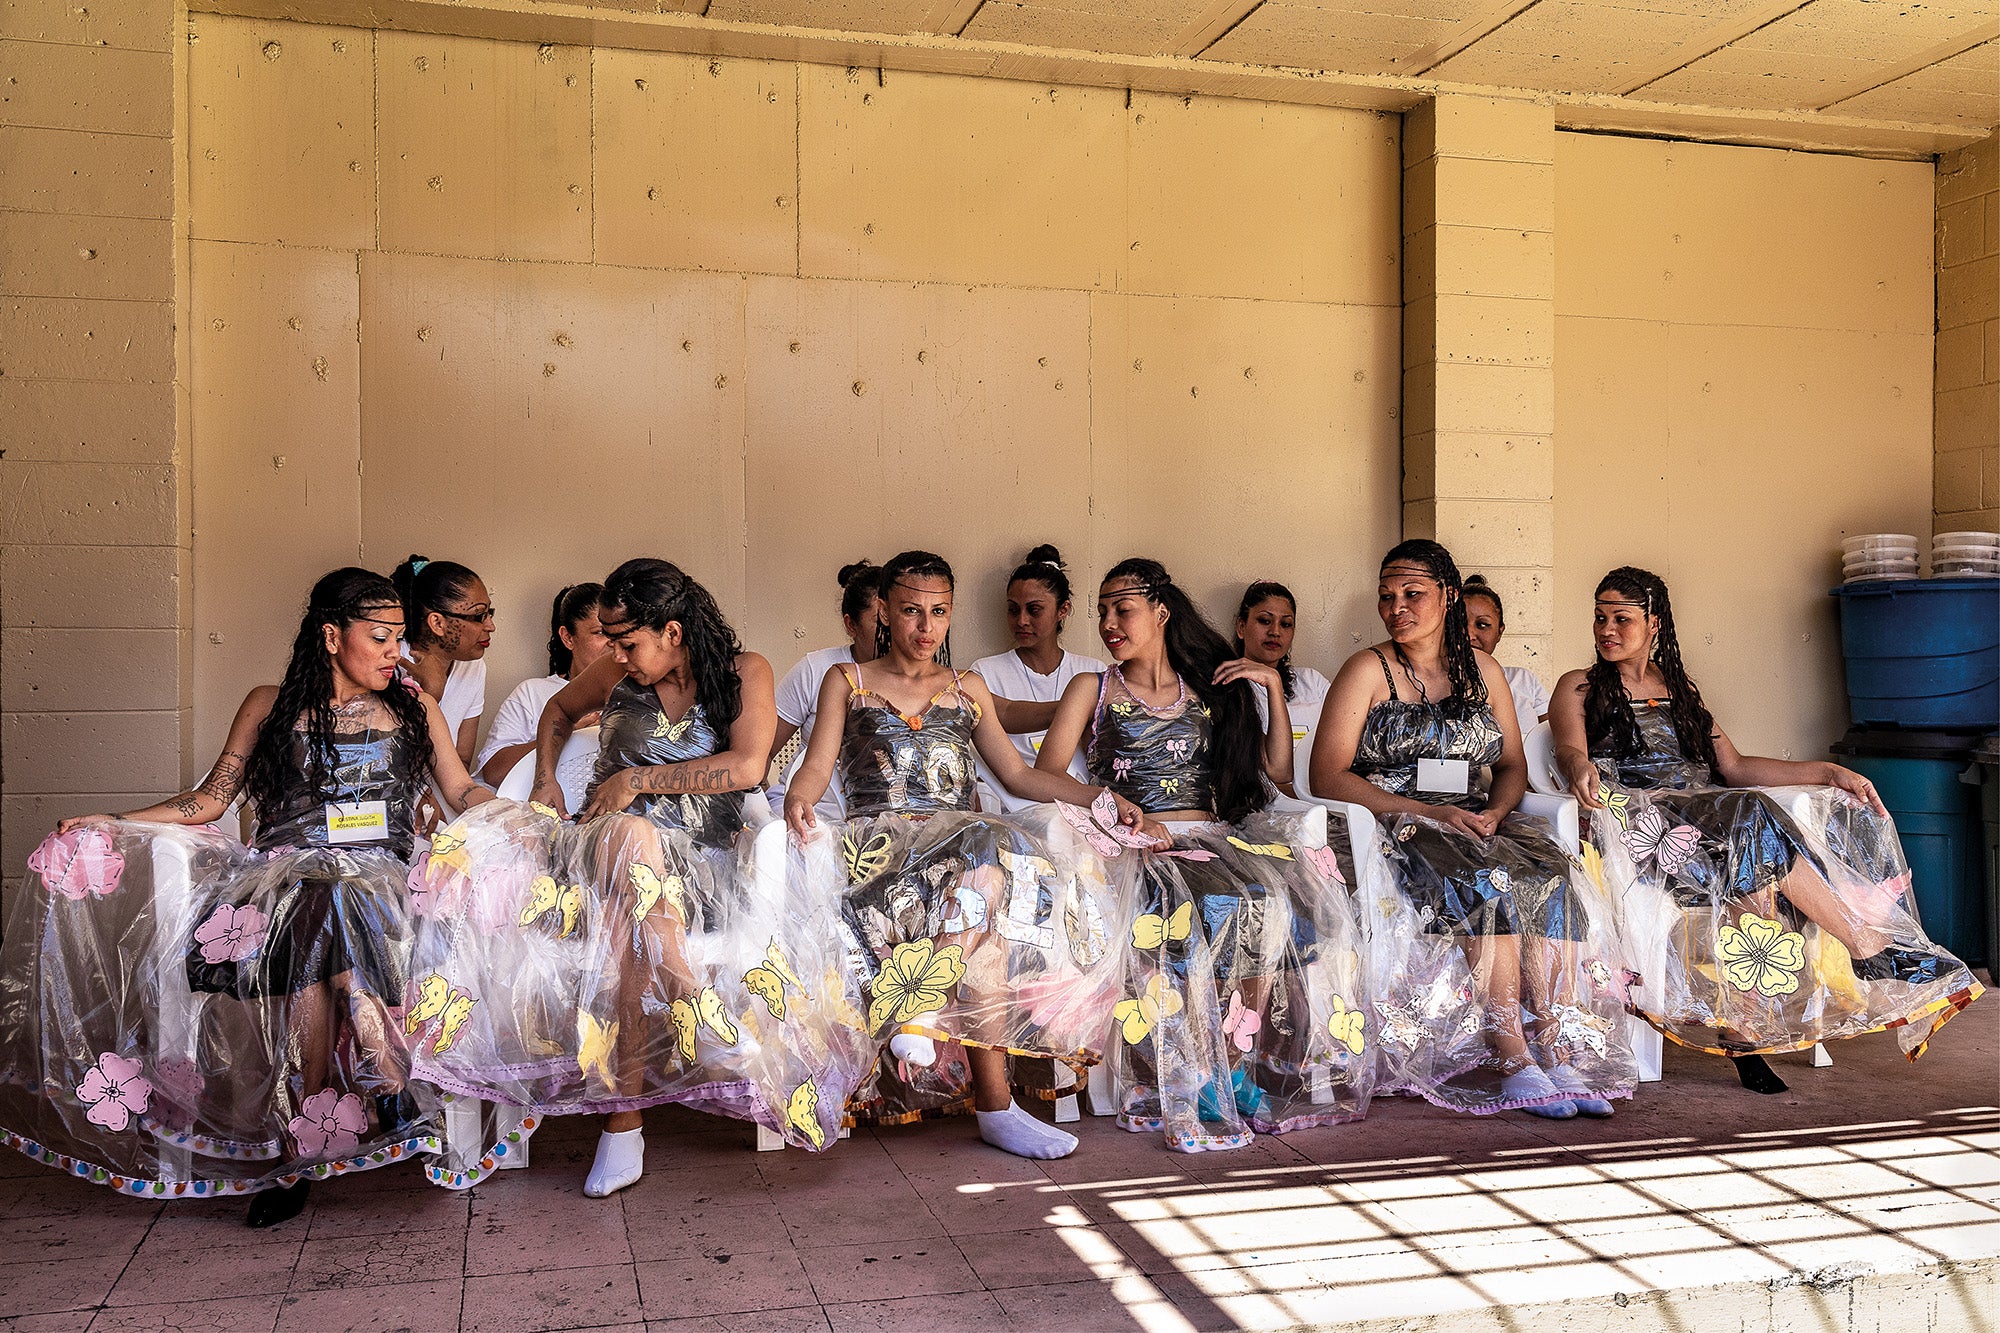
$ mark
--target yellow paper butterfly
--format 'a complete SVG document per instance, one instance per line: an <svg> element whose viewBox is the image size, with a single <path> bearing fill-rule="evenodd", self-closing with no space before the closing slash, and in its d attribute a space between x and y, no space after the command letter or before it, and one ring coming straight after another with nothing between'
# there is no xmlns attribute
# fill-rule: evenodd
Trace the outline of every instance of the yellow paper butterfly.
<svg viewBox="0 0 2000 1333"><path fill-rule="evenodd" d="M569 938L576 932L583 904L582 892L579 886L571 885L563 888L559 902L562 923L559 934L561 938Z"/></svg>
<svg viewBox="0 0 2000 1333"><path fill-rule="evenodd" d="M1177 943L1188 939L1192 929L1192 901L1184 903L1165 919L1158 914L1143 914L1134 921L1132 931L1133 945L1141 949L1156 949L1167 943Z"/></svg>
<svg viewBox="0 0 2000 1333"><path fill-rule="evenodd" d="M1629 813L1630 797L1628 793L1621 791L1606 791L1601 794L1601 799L1605 808L1614 818L1621 829L1629 828Z"/></svg>
<svg viewBox="0 0 2000 1333"><path fill-rule="evenodd" d="M800 1132L815 1149L823 1148L825 1141L825 1133L817 1118L820 1096L815 1083L810 1078L795 1090L789 1100L787 1110L787 1122Z"/></svg>
<svg viewBox="0 0 2000 1333"><path fill-rule="evenodd" d="M1246 853L1290 861L1295 859L1290 848L1282 843L1264 844L1252 844L1232 834L1227 839L1229 844Z"/></svg>
<svg viewBox="0 0 2000 1333"><path fill-rule="evenodd" d="M885 831L869 841L863 846L858 848L850 836L843 835L842 848L851 883L859 883L881 872L890 860L892 839Z"/></svg>
<svg viewBox="0 0 2000 1333"><path fill-rule="evenodd" d="M1113 1009L1114 1020L1119 1024L1125 1043L1137 1046L1150 1035L1160 1020L1178 1014L1184 1005L1181 996L1168 987L1164 973L1154 973L1141 996L1119 1002Z"/></svg>
<svg viewBox="0 0 2000 1333"><path fill-rule="evenodd" d="M462 874L469 873L470 854L463 836L446 829L437 831L432 837L429 860L432 865L440 865L456 870Z"/></svg>
<svg viewBox="0 0 2000 1333"><path fill-rule="evenodd" d="M739 1039L739 1033L735 1024L724 1008L719 995L713 987L702 988L695 1000L696 1010L702 1022L726 1045L735 1045Z"/></svg>
<svg viewBox="0 0 2000 1333"><path fill-rule="evenodd" d="M1344 999L1335 994L1332 998L1333 1011L1328 1020L1329 1033L1355 1055L1361 1054L1364 1048L1364 1015L1360 1011L1347 1009Z"/></svg>
<svg viewBox="0 0 2000 1333"><path fill-rule="evenodd" d="M556 907L561 896L559 886L551 875L539 875L530 883L530 903L523 909L518 924L526 926L540 916Z"/></svg>
<svg viewBox="0 0 2000 1333"><path fill-rule="evenodd" d="M594 1070L605 1086L615 1088L616 1082L611 1063L621 1025L614 1019L608 1026L601 1024L587 1011L580 1011L578 1015L579 1050L578 1061L580 1071L588 1077Z"/></svg>
<svg viewBox="0 0 2000 1333"><path fill-rule="evenodd" d="M678 722L671 722L663 711L659 716L651 734L652 739L665 739L677 743L685 736L693 721L692 714L685 716Z"/></svg>
<svg viewBox="0 0 2000 1333"><path fill-rule="evenodd" d="M408 1010L405 1020L405 1033L415 1033L421 1026L443 1014L451 997L452 987L441 975L434 973L419 981L419 1002Z"/></svg>
<svg viewBox="0 0 2000 1333"><path fill-rule="evenodd" d="M629 878L635 890L634 920L643 920L663 898L669 903L682 920L686 921L685 884L678 875L669 875L663 879L649 866L642 862L633 862L629 869Z"/></svg>
<svg viewBox="0 0 2000 1333"><path fill-rule="evenodd" d="M951 945L934 952L934 942L926 939L895 945L872 984L868 1019L870 1031L880 1032L885 1026L904 1023L942 1008L966 971L961 946Z"/></svg>
<svg viewBox="0 0 2000 1333"><path fill-rule="evenodd" d="M432 1047L435 1054L444 1054L451 1049L477 1002L474 998L462 991L456 991L450 1000L444 1012L439 1034Z"/></svg>
<svg viewBox="0 0 2000 1333"><path fill-rule="evenodd" d="M696 1053L698 1019L693 1005L685 1000L675 1000L669 1005L668 1016L677 1034L676 1049L683 1063L692 1062Z"/></svg>
<svg viewBox="0 0 2000 1333"><path fill-rule="evenodd" d="M744 976L745 988L763 1000L773 1017L782 1020L785 1016L784 992L787 984L803 992L803 986L792 970L777 942L773 940L766 949L766 963L751 967Z"/></svg>
<svg viewBox="0 0 2000 1333"><path fill-rule="evenodd" d="M539 802L530 802L531 810L548 818L560 821L560 817L554 808Z"/></svg>

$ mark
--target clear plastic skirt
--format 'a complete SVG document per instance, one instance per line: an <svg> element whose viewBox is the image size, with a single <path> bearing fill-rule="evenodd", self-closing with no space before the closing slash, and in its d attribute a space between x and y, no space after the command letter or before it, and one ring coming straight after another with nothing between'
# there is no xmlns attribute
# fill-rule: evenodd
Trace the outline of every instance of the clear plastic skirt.
<svg viewBox="0 0 2000 1333"><path fill-rule="evenodd" d="M1010 816L945 811L919 820L892 814L831 824L808 841L808 897L837 905L852 974L860 984L867 1032L877 1045L870 1072L855 1090L854 1111L861 1118L898 1121L962 1107L971 1089L963 1048L984 1048L1066 1064L1073 1075L1100 1060L1112 1009L1121 997L1122 958L1114 932L1119 919L1102 860L1050 805L1037 805ZM899 1032L930 1037L940 1048L937 1064L916 1069L895 1058L886 1045ZM1028 1087L1031 1071L1017 1064L1012 1073L1017 1086ZM1033 1091L1053 1095L1046 1076Z"/></svg>
<svg viewBox="0 0 2000 1333"><path fill-rule="evenodd" d="M1125 990L1114 1012L1114 1086L1120 1125L1135 1132L1162 1131L1170 1148L1188 1153L1244 1147L1257 1132L1278 1133L1364 1117L1375 1086L1373 1034L1367 1021L1361 933L1341 870L1326 842L1322 812L1305 815L1256 815L1237 825L1177 825L1170 850L1128 850L1111 863L1119 892Z"/></svg>
<svg viewBox="0 0 2000 1333"><path fill-rule="evenodd" d="M530 1109L536 1116L621 1111L671 1103L764 1125L799 1147L820 1151L837 1140L844 1101L872 1059L831 903L819 908L788 891L790 852L779 838L743 836L735 849L706 847L637 816L612 813L576 826L528 803L498 800L479 805L444 829L410 878L425 922L412 970L411 1013L417 1075L450 1091Z"/></svg>
<svg viewBox="0 0 2000 1333"><path fill-rule="evenodd" d="M471 1161L493 1146L445 1142L439 1093L409 1077L411 1046L402 1005L413 939L405 863L381 849L312 849L260 854L209 828L116 821L49 837L36 851L11 907L0 952L0 1141L74 1175L135 1195L177 1197L236 1194L383 1166L416 1156Z"/></svg>
<svg viewBox="0 0 2000 1333"><path fill-rule="evenodd" d="M1566 1099L1564 1093L1529 1095L1507 1078L1533 1065L1552 1075L1564 1070L1593 1095L1606 1100L1631 1096L1639 1075L1623 1018L1632 971L1617 903L1591 874L1556 842L1546 820L1515 813L1488 839L1478 839L1423 816L1395 815L1381 820L1377 847L1357 850L1358 906L1366 935L1378 1092L1419 1096L1446 1109L1482 1115Z"/></svg>
<svg viewBox="0 0 2000 1333"><path fill-rule="evenodd" d="M1920 1057L1930 1036L1982 993L1967 967L1924 934L1910 890L1910 873L1893 822L1831 787L1633 789L1606 782L1607 808L1590 813L1590 838L1608 881L1622 894L1631 944L1647 976L1633 998L1634 1010L1677 1043L1719 1054L1774 1053L1808 1048L1817 1043L1891 1028L1910 1059Z"/></svg>

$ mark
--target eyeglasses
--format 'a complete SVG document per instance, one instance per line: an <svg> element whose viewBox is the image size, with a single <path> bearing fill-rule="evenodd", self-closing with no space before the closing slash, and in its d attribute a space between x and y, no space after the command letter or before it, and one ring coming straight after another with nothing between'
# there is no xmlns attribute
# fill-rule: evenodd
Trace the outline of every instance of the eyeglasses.
<svg viewBox="0 0 2000 1333"><path fill-rule="evenodd" d="M483 610L475 612L457 612L437 608L437 613L453 619L470 623L494 623L497 609L490 606Z"/></svg>

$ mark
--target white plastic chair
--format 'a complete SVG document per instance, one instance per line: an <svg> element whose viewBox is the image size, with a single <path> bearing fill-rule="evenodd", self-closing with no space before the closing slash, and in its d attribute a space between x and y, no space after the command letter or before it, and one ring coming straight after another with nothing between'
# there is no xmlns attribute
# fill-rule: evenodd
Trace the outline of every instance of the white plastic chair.
<svg viewBox="0 0 2000 1333"><path fill-rule="evenodd" d="M556 775L568 810L572 815L581 808L592 778L600 745L599 728L593 726L574 730L557 758ZM535 766L535 754L529 753L520 759L497 788L496 794L504 798L520 801L528 800L532 792Z"/></svg>
<svg viewBox="0 0 2000 1333"><path fill-rule="evenodd" d="M1324 698L1316 704L1288 705L1291 716L1294 746L1293 788L1300 798L1310 799L1309 774L1311 753L1325 702Z"/></svg>

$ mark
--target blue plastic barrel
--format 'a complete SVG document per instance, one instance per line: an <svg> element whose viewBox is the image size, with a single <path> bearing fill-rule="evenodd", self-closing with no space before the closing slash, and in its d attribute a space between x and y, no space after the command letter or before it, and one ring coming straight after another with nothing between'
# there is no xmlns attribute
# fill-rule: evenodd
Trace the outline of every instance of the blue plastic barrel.
<svg viewBox="0 0 2000 1333"><path fill-rule="evenodd" d="M1868 582L1843 585L1831 592L1840 602L1842 640L1851 718L1856 726L1887 725L1910 729L1990 731L2000 724L2000 579L1967 578Z"/></svg>

